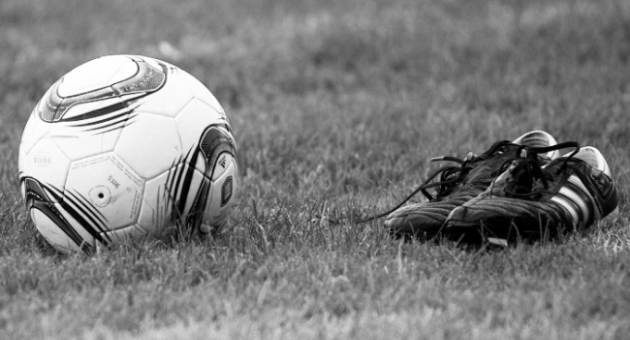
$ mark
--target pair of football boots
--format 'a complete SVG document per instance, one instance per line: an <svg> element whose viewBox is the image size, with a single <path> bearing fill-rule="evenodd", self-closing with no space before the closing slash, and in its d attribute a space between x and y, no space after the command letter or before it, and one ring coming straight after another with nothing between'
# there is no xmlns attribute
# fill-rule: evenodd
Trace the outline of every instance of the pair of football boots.
<svg viewBox="0 0 630 340"><path fill-rule="evenodd" d="M433 160L456 162L460 164L440 168L418 189L428 198L427 202L411 204L401 207L386 216L385 225L393 235L401 237L414 237L422 240L445 238L467 243L486 243L504 246L524 240L533 241L554 239L569 232L586 229L616 210L619 200L619 195L608 165L602 154L595 147L581 147L575 142L557 143L553 136L543 131L537 130L526 133L513 141L498 141L482 154L469 154L463 159L451 157L441 157ZM558 150L573 148L562 156Z"/></svg>

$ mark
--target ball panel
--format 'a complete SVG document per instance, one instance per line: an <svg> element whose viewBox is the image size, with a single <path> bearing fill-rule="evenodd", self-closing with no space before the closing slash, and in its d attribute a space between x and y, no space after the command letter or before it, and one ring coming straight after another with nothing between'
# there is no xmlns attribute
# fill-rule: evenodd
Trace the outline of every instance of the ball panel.
<svg viewBox="0 0 630 340"><path fill-rule="evenodd" d="M180 133L184 150L188 150L198 145L202 134L207 127L214 124L222 124L226 122L219 113L205 103L195 98L186 105L179 113L175 119Z"/></svg>
<svg viewBox="0 0 630 340"><path fill-rule="evenodd" d="M204 197L207 197L207 192L211 181L188 164L180 164L152 180L146 182L145 187L145 191L142 209L140 213L138 224L147 230L156 231L177 223L187 223L188 218L192 218L191 214L200 214L199 210L203 208L205 204Z"/></svg>
<svg viewBox="0 0 630 340"><path fill-rule="evenodd" d="M179 165L146 182L145 187L142 207L138 219L138 225L148 231L154 231L163 227L172 222L172 213L174 206L175 195L169 190L169 186L174 186L176 175L184 165Z"/></svg>
<svg viewBox="0 0 630 340"><path fill-rule="evenodd" d="M29 176L37 179L47 185L55 187L62 188L65 184L68 172L70 161L53 140L49 137L45 137L35 144L29 153L25 155L21 159L21 177Z"/></svg>
<svg viewBox="0 0 630 340"><path fill-rule="evenodd" d="M168 73L168 80L160 90L148 96L141 99L141 104L137 110L139 111L172 117L176 116L193 98L193 96L182 83L180 79L181 75L180 69L174 69L176 70Z"/></svg>
<svg viewBox="0 0 630 340"><path fill-rule="evenodd" d="M150 179L164 172L179 162L182 157L182 150L180 138L174 119L170 118L143 112L139 112L134 121L128 123L122 131L121 135L115 148L115 153L144 179Z"/></svg>
<svg viewBox="0 0 630 340"><path fill-rule="evenodd" d="M208 178L212 178L215 164L218 157L221 153L225 152L232 154L236 154L236 148L234 140L231 133L224 126L228 123L221 119L213 121L218 124L204 125L206 124L192 124L201 121L209 121L209 115L202 115L196 114L191 111L185 111L183 115L177 117L178 124L185 148L189 148L192 155L190 163L195 165L197 170L205 174ZM219 163L224 165L224 162ZM189 119L185 118L192 117ZM185 132L190 131L190 133Z"/></svg>
<svg viewBox="0 0 630 340"><path fill-rule="evenodd" d="M231 211L232 203L237 193L238 182L238 169L236 163L232 162L227 167L226 171L212 183L212 189L205 207L205 212L199 228L202 233L207 233L224 228L227 222L227 219Z"/></svg>
<svg viewBox="0 0 630 340"><path fill-rule="evenodd" d="M118 55L106 56L92 60L72 70L62 78L57 94L62 97L74 96L103 88L109 86L114 83L128 79L138 72L138 66L133 60L126 56Z"/></svg>
<svg viewBox="0 0 630 340"><path fill-rule="evenodd" d="M138 70L131 78L114 83L108 83L108 85L97 89L67 97L62 97L58 95L58 91L63 79L53 84L42 99L45 104L38 106L37 113L41 119L47 122L61 122L70 123L74 122L83 123L81 120L92 118L98 118L114 111L128 109L125 101L133 99L137 99L159 90L166 81L165 67L155 68L144 62L137 63L132 60L128 61L136 66ZM90 102L101 101L107 101L116 97L120 98L121 104L116 103L104 108L84 113L76 113L71 116L66 114L76 106Z"/></svg>
<svg viewBox="0 0 630 340"><path fill-rule="evenodd" d="M64 193L58 188L52 187L40 182L36 179L31 177L24 177L21 183L26 206L31 215L33 221L39 229L38 230L53 244L60 242L62 248L70 249L75 247L88 252L94 251L94 239L106 244L110 242L99 235L107 229L102 218L92 211L74 195L64 197ZM75 246L68 246L69 241Z"/></svg>
<svg viewBox="0 0 630 340"><path fill-rule="evenodd" d="M234 155L236 151L232 135L222 126L209 126L201 136L198 148L198 152L202 155L205 161L205 167L199 170L203 172L210 178L213 178L213 173L219 168L225 168L227 160L224 155L225 153Z"/></svg>
<svg viewBox="0 0 630 340"><path fill-rule="evenodd" d="M140 177L113 153L107 153L73 162L70 167L68 178L64 193L64 199L73 200L77 206L82 206L85 211L92 214L91 224L98 228L100 219L104 229L112 230L133 224L137 221L143 196L144 182Z"/></svg>
<svg viewBox="0 0 630 340"><path fill-rule="evenodd" d="M198 171L192 166L186 164L184 167L185 175L181 187L176 197L177 216L182 224L195 229L203 215L203 209L205 205L211 185L210 180L202 173Z"/></svg>
<svg viewBox="0 0 630 340"><path fill-rule="evenodd" d="M114 150L124 126L130 122L134 117L130 110L125 109L120 111L115 111L105 116L72 124L59 122L51 124L51 127L49 135L70 160L77 160L91 156Z"/></svg>
<svg viewBox="0 0 630 340"><path fill-rule="evenodd" d="M236 162L234 157L231 153L227 152L222 152L217 158L217 159L212 172L212 182L216 181L220 178L227 172L232 171L232 167L235 166Z"/></svg>
<svg viewBox="0 0 630 340"><path fill-rule="evenodd" d="M205 85L197 79L188 73L182 70L181 72L180 70L182 83L188 88L195 98L203 102L212 108L216 112L224 118L227 119L224 110L218 101Z"/></svg>
<svg viewBox="0 0 630 340"><path fill-rule="evenodd" d="M95 228L86 222L85 215L66 202L59 202L42 209L34 207L30 209L31 217L37 229L51 245L61 252L67 253L81 250L90 253L96 250L96 247L111 243L111 240L101 234L105 230Z"/></svg>
<svg viewBox="0 0 630 340"><path fill-rule="evenodd" d="M30 213L33 222L40 233L47 241L51 245L58 251L66 254L71 252L82 251L78 244L74 241L54 222L44 213L42 211L35 209L31 209Z"/></svg>

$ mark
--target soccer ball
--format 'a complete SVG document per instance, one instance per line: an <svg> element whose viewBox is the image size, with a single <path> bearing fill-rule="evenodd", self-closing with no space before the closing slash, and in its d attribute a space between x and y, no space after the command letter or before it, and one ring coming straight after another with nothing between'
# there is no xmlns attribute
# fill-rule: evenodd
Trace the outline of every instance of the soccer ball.
<svg viewBox="0 0 630 340"><path fill-rule="evenodd" d="M228 119L222 107L208 89L194 77L177 67L153 58L131 55L111 55L92 60L74 69L54 83L35 107L24 130L19 151L19 178L24 201L36 228L47 241L59 251L66 253L77 251L91 252L101 247L140 237L163 235L165 230L177 229L204 235L215 232L226 225L237 186L236 146Z"/></svg>

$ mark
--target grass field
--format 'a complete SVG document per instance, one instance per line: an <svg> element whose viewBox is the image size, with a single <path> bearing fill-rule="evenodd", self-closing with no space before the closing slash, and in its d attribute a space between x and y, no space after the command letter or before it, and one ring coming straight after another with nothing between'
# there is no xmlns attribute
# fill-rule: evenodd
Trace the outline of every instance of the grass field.
<svg viewBox="0 0 630 340"><path fill-rule="evenodd" d="M0 0L0 339L588 339L630 339L630 238L628 202L630 162L630 3L624 0L532 0L528 1L454 0L184 0L180 1ZM242 181L230 232L208 241L190 240L167 245L148 242L113 248L93 256L58 256L42 243L24 209L17 183L18 146L24 124L34 105L52 83L74 67L98 56L119 53L148 55L174 63L200 79L215 94L230 116L237 140ZM351 212L375 213L396 205L435 168L429 157L483 151L498 139L513 139L531 129L545 129L561 141L573 140L597 147L606 156L622 196L619 216L558 242L519 246L500 251L464 249L453 244L401 243L389 237L381 223L331 225L324 216L345 217Z"/></svg>

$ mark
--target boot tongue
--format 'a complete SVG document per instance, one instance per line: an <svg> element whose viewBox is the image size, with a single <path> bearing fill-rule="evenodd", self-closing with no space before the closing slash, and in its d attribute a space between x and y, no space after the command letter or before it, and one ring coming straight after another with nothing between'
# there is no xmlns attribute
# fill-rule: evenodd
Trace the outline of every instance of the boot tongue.
<svg viewBox="0 0 630 340"><path fill-rule="evenodd" d="M512 166L514 167L509 170L509 177L506 181L506 185L505 190L507 196L514 196L526 194L530 193L532 191L535 179L532 173L532 169L525 159L513 162Z"/></svg>
<svg viewBox="0 0 630 340"><path fill-rule="evenodd" d="M490 189L492 195L506 197L515 197L531 193L533 188L536 183L536 179L531 168L531 162L526 159L516 159L510 164L509 168L498 177L493 183Z"/></svg>

